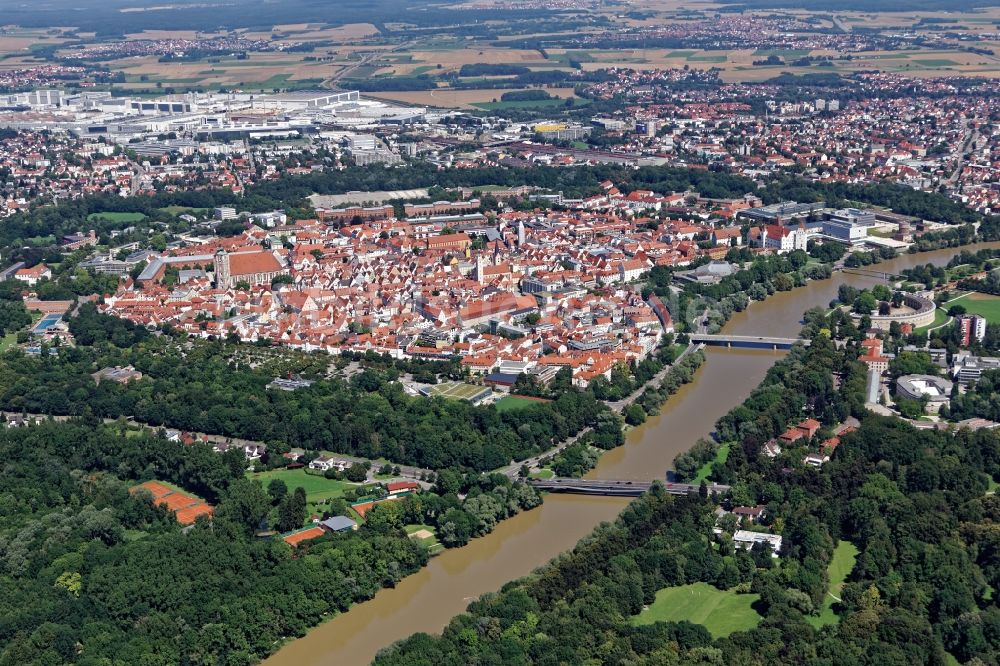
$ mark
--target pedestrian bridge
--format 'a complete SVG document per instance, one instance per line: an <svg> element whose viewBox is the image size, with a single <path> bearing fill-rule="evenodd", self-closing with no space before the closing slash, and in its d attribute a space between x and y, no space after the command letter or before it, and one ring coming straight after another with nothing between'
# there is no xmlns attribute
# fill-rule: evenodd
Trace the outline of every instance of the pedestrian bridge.
<svg viewBox="0 0 1000 666"><path fill-rule="evenodd" d="M637 497L647 492L654 482L648 481L611 480L592 480L557 477L549 479L529 479L528 483L538 490L559 493L612 496ZM676 495L685 495L691 493L698 493L700 489L700 484L693 484L662 482L666 492ZM707 488L710 495L716 493L721 494L727 492L731 488L727 485L715 484L708 484Z"/></svg>
<svg viewBox="0 0 1000 666"><path fill-rule="evenodd" d="M752 347L778 349L786 349L798 342L808 345L810 341L797 338L762 336L748 336L717 334L690 334L690 342L711 345L731 347L735 346L742 347Z"/></svg>

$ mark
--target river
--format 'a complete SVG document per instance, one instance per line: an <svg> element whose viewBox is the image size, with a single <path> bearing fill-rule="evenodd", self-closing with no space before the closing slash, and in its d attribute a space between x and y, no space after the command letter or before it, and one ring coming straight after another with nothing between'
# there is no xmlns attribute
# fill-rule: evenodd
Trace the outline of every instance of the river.
<svg viewBox="0 0 1000 666"><path fill-rule="evenodd" d="M508 581L526 575L578 541L602 521L612 520L629 501L624 498L602 498L549 494L541 507L502 522L493 533L433 558L427 567L402 581L396 588L382 590L373 598L315 628L304 637L291 642L263 663L268 666L358 666L369 663L378 650L415 632L438 633L450 619L481 594L496 590ZM652 476L662 478L677 454L688 449L698 438L710 435L717 419L742 401L762 379L768 369L785 352L737 349L707 348L706 361L697 372L693 382L681 388L661 409L661 413L629 432L624 446L604 454L589 478L648 480ZM845 282L859 287L875 285L876 280L865 276L836 273L833 278L775 295L732 317L724 332L736 335L797 336L803 313L812 306L825 306L836 297L838 286ZM948 249L913 255L903 255L872 268L894 273L922 263L945 264L958 250ZM963 248L973 250L1000 246L1000 241Z"/></svg>

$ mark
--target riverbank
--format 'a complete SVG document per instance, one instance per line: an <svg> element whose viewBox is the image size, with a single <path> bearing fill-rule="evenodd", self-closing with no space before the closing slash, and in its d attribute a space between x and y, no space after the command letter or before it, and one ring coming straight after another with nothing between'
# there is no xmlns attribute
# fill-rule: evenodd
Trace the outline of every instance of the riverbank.
<svg viewBox="0 0 1000 666"><path fill-rule="evenodd" d="M285 646L264 663L270 666L324 666L335 663L350 666L368 664L380 648L416 632L437 632L472 600L534 570L560 552L570 549L599 523L612 518L627 504L627 499L549 495L542 506L502 522L493 533L433 558L430 564L392 589L382 590L370 601L358 605ZM660 413L627 433L625 445L606 452L586 478L646 480L664 474L677 454L688 449L699 438L712 434L716 421L748 396L774 362L787 353L782 351L714 348L705 349L706 360L689 384L682 386L663 406ZM797 336L801 326L803 312L817 305L825 306L835 297L841 281L860 288L880 282L873 276L840 273L841 280L816 280L794 290L776 293L731 317L724 330L733 335ZM1000 246L1000 241L970 246L903 255L881 262L880 269L892 273L923 263L944 264L960 250Z"/></svg>

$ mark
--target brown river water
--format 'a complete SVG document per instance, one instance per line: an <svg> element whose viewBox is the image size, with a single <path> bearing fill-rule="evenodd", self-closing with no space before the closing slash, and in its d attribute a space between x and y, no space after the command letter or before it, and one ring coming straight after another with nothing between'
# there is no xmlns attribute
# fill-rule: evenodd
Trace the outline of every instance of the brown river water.
<svg viewBox="0 0 1000 666"><path fill-rule="evenodd" d="M291 642L263 663L267 666L358 666L369 663L380 649L415 632L438 633L450 619L481 594L499 589L506 582L526 575L561 552L571 548L601 522L613 520L629 499L549 494L541 507L502 522L492 533L461 548L449 550L432 559L426 568L402 581L396 588L382 590L373 598L313 629L304 637ZM592 478L648 480L652 477L663 478L675 455L686 450L699 438L711 434L716 420L743 400L785 352L740 349L706 348L706 360L691 383L681 388L661 409L661 413L628 433L626 444L603 455L596 469L587 475ZM809 283L800 289L776 294L731 318L723 331L736 335L797 336L804 311L811 307L828 305L843 282L859 287L875 285L876 278L835 272L833 279ZM944 264L959 250L949 249L895 258L871 268L893 272L924 263ZM987 243L966 248L1000 247L1000 243Z"/></svg>

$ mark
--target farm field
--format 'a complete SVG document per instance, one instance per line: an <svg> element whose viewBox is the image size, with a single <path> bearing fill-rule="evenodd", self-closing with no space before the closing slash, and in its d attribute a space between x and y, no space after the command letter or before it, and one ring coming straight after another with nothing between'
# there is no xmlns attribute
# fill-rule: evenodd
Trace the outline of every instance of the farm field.
<svg viewBox="0 0 1000 666"><path fill-rule="evenodd" d="M833 605L839 601L841 591L846 580L853 568L859 551L851 542L841 541L836 548L828 568L829 588L819 615L807 617L807 621L817 629L823 626L836 623L840 620L833 609Z"/></svg>
<svg viewBox="0 0 1000 666"><path fill-rule="evenodd" d="M733 632L747 630L756 626L762 617L750 606L760 597L756 594L738 594L732 590L723 591L703 582L668 588L658 591L654 602L631 620L634 625L652 624L658 621L675 622L685 620L704 625L715 638L727 636Z"/></svg>
<svg viewBox="0 0 1000 666"><path fill-rule="evenodd" d="M503 93L526 89L461 89L440 88L433 90L393 92L381 92L366 94L365 97L432 107L449 108L474 107L479 104L490 104L495 100L499 103L500 97ZM575 96L574 90L570 88L545 88L546 92L555 97L566 98Z"/></svg>
<svg viewBox="0 0 1000 666"><path fill-rule="evenodd" d="M989 323L1000 323L1000 297L981 293L972 293L950 302L950 305L963 305L966 309L967 313L980 315L986 318Z"/></svg>

